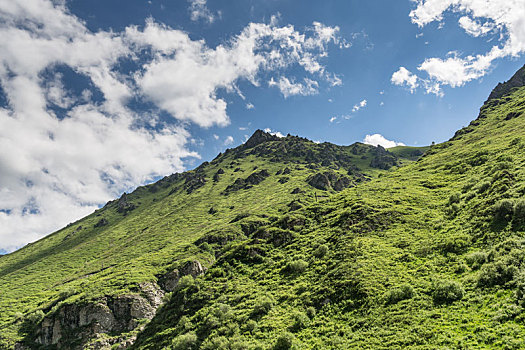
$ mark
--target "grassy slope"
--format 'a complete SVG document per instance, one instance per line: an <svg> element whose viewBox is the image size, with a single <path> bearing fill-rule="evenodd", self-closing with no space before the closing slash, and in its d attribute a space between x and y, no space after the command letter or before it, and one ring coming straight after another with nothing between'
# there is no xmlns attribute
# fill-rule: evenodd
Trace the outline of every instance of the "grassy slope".
<svg viewBox="0 0 525 350"><path fill-rule="evenodd" d="M386 348L448 349L453 348L525 348L524 304L525 230L525 87L500 100L493 101L482 108L480 118L456 134L453 140L434 147L419 161L290 214L255 233L251 238L229 247L206 275L191 285L177 291L140 336L135 348L214 349L286 349L292 347L303 349ZM275 235L292 237L287 245L276 244Z"/></svg>
<svg viewBox="0 0 525 350"><path fill-rule="evenodd" d="M273 155L254 156L248 151L231 151L219 157L213 162L200 167L207 184L188 195L184 187L184 179L173 177L167 178L154 185L139 188L127 198L138 207L126 215L116 212L117 203L113 202L89 216L43 239L0 259L0 346L10 344L25 334L18 329L30 314L37 322L43 313L53 313L61 303L72 303L107 295L116 295L135 291L134 287L140 282L156 280L156 276L165 272L189 258L197 258L205 265L211 265L215 259L213 254L196 246L195 242L209 232L234 232L242 237L238 224L230 223L238 215L263 214L267 217L258 219L266 221L288 210L287 204L296 198L304 203L315 201L315 195L323 192L306 185L305 180L314 173L327 170L335 165L333 161L314 170L298 164L305 159L289 155L279 160L269 158ZM373 146L362 146L364 154L355 155L350 152L350 147L328 146L335 147L333 154L345 155L365 173L372 177L383 172L369 167ZM253 172L265 169L272 175L252 188L233 192L226 196L220 194L238 178L245 178ZM323 146L293 137L280 141L268 142L265 147L271 149L279 146L284 142L299 142L304 149L322 153ZM276 176L277 171L290 167L289 181L283 184L278 182L284 175ZM220 167L225 171L216 182L211 179ZM98 228L94 227L102 218L108 221L107 225ZM299 186L305 193L291 195L291 191ZM208 213L212 206L217 212L213 214ZM346 175L346 170L341 168L338 172Z"/></svg>

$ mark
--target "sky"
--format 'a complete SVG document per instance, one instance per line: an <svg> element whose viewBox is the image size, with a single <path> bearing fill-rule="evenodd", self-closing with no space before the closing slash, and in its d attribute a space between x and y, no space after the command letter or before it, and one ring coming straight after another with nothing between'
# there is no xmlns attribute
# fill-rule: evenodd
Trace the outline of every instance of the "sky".
<svg viewBox="0 0 525 350"><path fill-rule="evenodd" d="M175 172L191 169L226 149L242 144L257 128L279 135L299 135L315 141L345 145L360 142L391 147L402 144L415 146L446 141L475 118L494 85L509 79L525 62L525 0L343 0L337 1L291 0L53 0L0 0L0 253L9 252L38 239L90 213L121 194Z"/></svg>

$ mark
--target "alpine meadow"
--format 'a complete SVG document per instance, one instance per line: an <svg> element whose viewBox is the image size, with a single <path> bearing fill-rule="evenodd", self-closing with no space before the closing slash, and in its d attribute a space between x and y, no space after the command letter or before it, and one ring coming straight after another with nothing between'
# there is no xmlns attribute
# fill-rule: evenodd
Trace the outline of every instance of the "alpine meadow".
<svg viewBox="0 0 525 350"><path fill-rule="evenodd" d="M426 147L398 146L390 149L358 143L347 146L313 142L298 136L279 137L258 129L242 146L228 150L191 171L170 175L110 202L92 214L44 238L0 258L0 347L10 349L329 349L516 349L525 347L525 66L506 83L498 85L480 109L479 116L448 141Z"/></svg>

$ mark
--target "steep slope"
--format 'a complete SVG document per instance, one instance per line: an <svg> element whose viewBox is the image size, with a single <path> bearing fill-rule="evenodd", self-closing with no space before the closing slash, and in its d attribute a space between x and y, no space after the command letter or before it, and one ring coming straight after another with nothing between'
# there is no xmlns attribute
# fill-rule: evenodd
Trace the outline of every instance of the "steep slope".
<svg viewBox="0 0 525 350"><path fill-rule="evenodd" d="M243 240L259 226L275 221L283 213L300 208L309 203L327 198L330 194L366 181L403 161L380 147L358 144L343 147L327 143L317 144L302 138L291 136L282 139L258 130L246 143L189 172L168 176L154 184L140 188L113 201L91 215L43 239L1 258L0 265L0 343L7 348L22 338L32 349L39 344L66 348L81 347L90 342L98 344L131 343L135 335L154 315L165 293L174 289L183 275L197 276L214 264L221 246L235 240Z"/></svg>
<svg viewBox="0 0 525 350"><path fill-rule="evenodd" d="M433 147L418 161L286 215L222 249L220 256L208 273L168 295L166 304L140 335L133 348L142 349L170 348L175 349L309 349L482 348L525 348L525 237L525 87L515 87L508 94L483 106L477 119L448 142Z"/></svg>

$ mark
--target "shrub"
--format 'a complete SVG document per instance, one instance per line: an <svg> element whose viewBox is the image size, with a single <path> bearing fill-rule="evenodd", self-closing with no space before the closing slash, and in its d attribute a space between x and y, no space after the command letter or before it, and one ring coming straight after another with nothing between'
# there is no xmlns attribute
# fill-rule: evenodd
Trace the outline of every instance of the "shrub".
<svg viewBox="0 0 525 350"><path fill-rule="evenodd" d="M467 263L473 270L477 270L478 269L484 264L487 262L487 253L480 251L476 252L474 252L468 255L465 259Z"/></svg>
<svg viewBox="0 0 525 350"><path fill-rule="evenodd" d="M478 193L483 193L488 190L491 186L491 185L490 181L484 181L478 185Z"/></svg>
<svg viewBox="0 0 525 350"><path fill-rule="evenodd" d="M252 332L257 329L257 322L253 320L248 320L245 325L245 327L246 331L251 332Z"/></svg>
<svg viewBox="0 0 525 350"><path fill-rule="evenodd" d="M305 271L308 265L308 263L302 259L298 259L290 262L285 266L285 271L291 274L297 274L301 273Z"/></svg>
<svg viewBox="0 0 525 350"><path fill-rule="evenodd" d="M215 253L214 252L213 248L211 246L208 242L205 242L200 245L200 249L205 252L207 252L211 254Z"/></svg>
<svg viewBox="0 0 525 350"><path fill-rule="evenodd" d="M521 199L515 203L514 210L514 215L513 219L516 226L521 226L525 225L525 200Z"/></svg>
<svg viewBox="0 0 525 350"><path fill-rule="evenodd" d="M516 267L511 264L512 263L506 264L505 262L500 260L489 264L484 265L481 269L479 274L477 284L481 287L491 287L496 285L500 285L502 286L511 281L512 281L515 275L518 271Z"/></svg>
<svg viewBox="0 0 525 350"><path fill-rule="evenodd" d="M194 279L191 275L187 275L180 278L178 286L179 289L184 289L193 286L195 282L194 283Z"/></svg>
<svg viewBox="0 0 525 350"><path fill-rule="evenodd" d="M385 304L390 305L388 304L393 304L398 303L398 302L403 300L410 299L414 296L414 291L412 286L408 284L404 284L399 287L391 290L386 293L385 296Z"/></svg>
<svg viewBox="0 0 525 350"><path fill-rule="evenodd" d="M175 350L190 350L197 349L197 343L198 339L196 334L194 332L190 332L185 334L175 337L172 342L172 349Z"/></svg>
<svg viewBox="0 0 525 350"><path fill-rule="evenodd" d="M294 321L294 325L293 323L292 330L294 331L298 331L302 329L307 327L310 323L310 320L308 316L303 312L297 312L293 315Z"/></svg>
<svg viewBox="0 0 525 350"><path fill-rule="evenodd" d="M464 291L462 287L458 282L454 281L442 280L434 281L432 288L432 296L434 303L439 304L446 304L463 299Z"/></svg>
<svg viewBox="0 0 525 350"><path fill-rule="evenodd" d="M273 350L286 350L293 349L294 346L295 338L292 333L285 332L277 338L276 342L273 347Z"/></svg>
<svg viewBox="0 0 525 350"><path fill-rule="evenodd" d="M495 221L500 222L509 222L512 218L514 211L514 203L512 200L508 199L504 199L499 201L495 204L493 208Z"/></svg>
<svg viewBox="0 0 525 350"><path fill-rule="evenodd" d="M311 306L307 308L306 312L309 318L311 319L315 317L316 315L316 309L313 307Z"/></svg>
<svg viewBox="0 0 525 350"><path fill-rule="evenodd" d="M461 233L457 234L453 234L446 237L443 241L439 243L439 248L445 253L460 253L469 247L471 243L471 239L469 235Z"/></svg>
<svg viewBox="0 0 525 350"><path fill-rule="evenodd" d="M322 244L317 247L318 248L314 251L313 255L318 258L322 258L323 257L327 254L329 250L327 245L323 244Z"/></svg>
<svg viewBox="0 0 525 350"><path fill-rule="evenodd" d="M252 315L257 316L264 315L266 314L273 308L274 304L273 300L270 297L266 296L262 296L257 302L252 312Z"/></svg>
<svg viewBox="0 0 525 350"><path fill-rule="evenodd" d="M460 193L453 193L449 198L448 204L450 205L455 203L459 203L460 201Z"/></svg>

